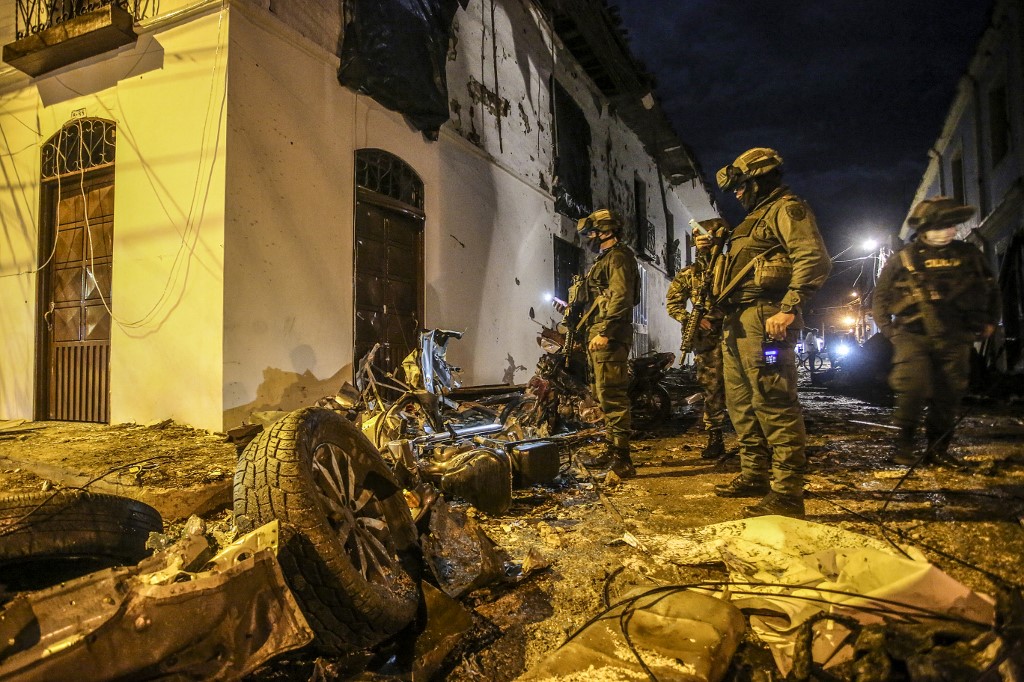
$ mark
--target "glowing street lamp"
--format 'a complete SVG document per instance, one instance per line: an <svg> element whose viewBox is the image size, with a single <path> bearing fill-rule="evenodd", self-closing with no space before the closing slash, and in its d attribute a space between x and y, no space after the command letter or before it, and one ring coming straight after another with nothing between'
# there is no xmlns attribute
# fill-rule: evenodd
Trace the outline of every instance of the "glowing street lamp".
<svg viewBox="0 0 1024 682"><path fill-rule="evenodd" d="M838 253L832 256L830 260L834 261L848 251L854 248L859 248L864 251L870 252L875 250L878 246L878 242L873 238L868 238L858 244L854 244L849 246Z"/></svg>

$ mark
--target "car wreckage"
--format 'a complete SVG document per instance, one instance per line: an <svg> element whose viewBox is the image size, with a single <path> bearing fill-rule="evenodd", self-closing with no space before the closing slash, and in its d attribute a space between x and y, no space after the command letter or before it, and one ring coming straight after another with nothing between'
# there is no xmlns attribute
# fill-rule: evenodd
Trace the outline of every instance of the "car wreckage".
<svg viewBox="0 0 1024 682"><path fill-rule="evenodd" d="M181 540L150 555L146 540L163 529L159 514L147 505L117 496L60 491L16 497L0 520L0 580L11 584L34 561L71 560L70 572L101 568L34 591L19 592L0 609L0 678L16 680L193 677L237 680L277 654L308 645L331 655L353 655L394 636L412 623L425 602L427 614L444 614L442 630L470 622L455 599L484 584L509 577L509 569L494 545L463 512L448 506L444 496L465 499L487 513L502 513L510 506L512 486L552 482L560 474L560 441L596 435L596 429L543 436L519 424L508 404L523 395L507 386L475 391L479 400L454 400L457 369L446 363L445 346L458 332L428 330L405 364L405 382L374 367L375 347L361 363L356 383L310 407L286 414L250 440L239 455L234 480L234 520L241 538L219 552L199 519L191 520ZM422 671L446 651L433 644L409 663Z"/></svg>
<svg viewBox="0 0 1024 682"><path fill-rule="evenodd" d="M400 381L373 367L372 354L362 364L357 385L310 407L286 414L253 438L239 455L234 481L234 519L241 537L221 548L198 518L191 519L176 542L162 537L159 513L134 500L77 491L56 491L20 496L0 508L0 566L24 575L31 560L89 556L111 565L18 593L0 606L0 679L240 679L280 654L307 646L362 669L373 649L415 679L429 679L473 622L458 600L482 585L524 578L529 569L511 564L466 513L446 502L446 497L478 498L479 508L505 495L505 486L554 480L562 469L560 438L583 438L595 431L538 436L516 421L507 389L477 390L474 400L456 401L453 371L439 382ZM822 562L836 538L830 528L825 547L811 544L815 524L765 517L766 531L747 521L725 530L697 529L682 561L708 562L726 537L750 535L724 553L761 574L788 576L791 563L759 567L758 561L779 559L781 549L793 550L798 584L763 586L779 604L773 612L752 578L697 586L707 592L725 589L733 601L686 592L695 586L665 586L632 595L590 621L606 631L584 628L538 665L530 679L556 679L617 651L638 675L651 670L636 648L657 652L669 678L679 669L702 672L698 679L721 679L746 626L735 597L746 596L768 626L781 615L793 626L793 604L826 603L834 593L855 611L867 594L866 622L877 622L880 607L907 609L899 592L845 594L826 588L845 581L846 566L859 573L885 562L878 558ZM941 635L978 659L970 669L991 668L1019 653L1019 593L1009 617L984 600L958 591L924 562L909 564L886 556L898 588L915 592L918 583L907 584L908 565L924 584L939 585L960 612L964 633L952 631L930 601L912 614L941 624ZM847 612L818 617L816 610L800 607L803 623L778 644L779 658L795 672L817 669L810 653L838 622L853 631L869 631ZM624 627L629 621L667 623L667 617L689 633L681 639L673 628L649 644ZM417 349L434 362L444 359L434 335ZM818 567L817 594L808 595L807 564ZM779 540L769 551L748 545L766 538ZM877 578L869 572L862 581L873 586Z"/></svg>

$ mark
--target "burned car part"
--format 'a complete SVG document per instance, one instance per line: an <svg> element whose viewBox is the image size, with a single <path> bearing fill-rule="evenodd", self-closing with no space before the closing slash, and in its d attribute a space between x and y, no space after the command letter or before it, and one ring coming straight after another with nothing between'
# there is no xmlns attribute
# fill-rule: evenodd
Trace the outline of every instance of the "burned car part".
<svg viewBox="0 0 1024 682"><path fill-rule="evenodd" d="M666 372L675 361L675 353L667 352L646 354L629 361L630 378L628 393L631 403L631 412L634 422L639 425L651 424L666 421L671 417L672 404L670 395L662 383Z"/></svg>
<svg viewBox="0 0 1024 682"><path fill-rule="evenodd" d="M20 682L35 680L73 680L84 682L117 679L240 679L277 654L304 646L314 637L286 585L274 556L278 532L276 522L241 538L208 561L210 545L204 536L188 536L136 567L106 569L48 589L19 596L0 613L0 678Z"/></svg>
<svg viewBox="0 0 1024 682"><path fill-rule="evenodd" d="M416 532L402 490L378 452L353 423L331 410L307 407L289 414L249 444L239 461L235 474L234 507L237 526L244 531L275 519L288 523L279 559L289 584L317 634L316 645L326 652L344 653L372 646L404 628L415 616L419 597L415 578Z"/></svg>
<svg viewBox="0 0 1024 682"><path fill-rule="evenodd" d="M26 581L34 577L35 571L27 569L26 564L46 564L49 569L57 568L56 560L91 560L81 564L89 569L76 571L68 561L69 577L100 568L118 565L134 564L150 553L145 545L150 533L163 531L160 513L148 505L126 497L75 490L8 495L0 498L0 581L9 585L39 587Z"/></svg>
<svg viewBox="0 0 1024 682"><path fill-rule="evenodd" d="M424 461L419 466L421 475L434 484L447 496L464 499L487 514L503 514L512 504L512 467L510 458L504 450L466 443L463 449L442 460Z"/></svg>
<svg viewBox="0 0 1024 682"><path fill-rule="evenodd" d="M505 562L507 558L477 523L463 512L439 500L430 513L429 530L421 540L426 564L443 592L454 598L459 598L479 588L497 581L503 576Z"/></svg>

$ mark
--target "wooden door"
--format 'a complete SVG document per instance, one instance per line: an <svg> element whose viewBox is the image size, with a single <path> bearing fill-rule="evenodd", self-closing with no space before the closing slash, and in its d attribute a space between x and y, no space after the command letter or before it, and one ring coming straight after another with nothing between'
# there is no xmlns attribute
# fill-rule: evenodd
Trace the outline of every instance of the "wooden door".
<svg viewBox="0 0 1024 682"><path fill-rule="evenodd" d="M112 301L111 295L114 195L113 177L108 174L87 180L65 180L60 192L51 189L46 213L54 218L50 260L44 271L42 329L47 365L44 369L45 415L47 419L92 422L109 422L109 369Z"/></svg>
<svg viewBox="0 0 1024 682"><path fill-rule="evenodd" d="M379 341L383 346L377 357L377 366L393 372L409 352L415 347L423 316L423 220L396 209L373 203L364 199L357 202L356 219L355 281L355 354L356 364Z"/></svg>

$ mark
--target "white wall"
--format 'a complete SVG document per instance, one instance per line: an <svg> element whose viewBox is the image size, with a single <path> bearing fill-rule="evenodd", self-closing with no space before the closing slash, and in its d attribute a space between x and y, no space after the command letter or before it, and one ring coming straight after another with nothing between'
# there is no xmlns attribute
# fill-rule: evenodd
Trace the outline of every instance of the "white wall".
<svg viewBox="0 0 1024 682"><path fill-rule="evenodd" d="M0 201L6 244L0 259L0 276L23 271L36 260L39 146L75 114L114 120L117 125L112 301L114 321L111 342L111 420L144 422L169 417L204 428L219 427L221 377L221 276L222 270L224 41L228 30L219 13L209 13L186 24L142 33L138 43L31 80L7 69L0 76L4 104L0 124L10 155L3 155ZM0 277L0 319L5 327L0 367L0 417L32 417L36 275Z"/></svg>
<svg viewBox="0 0 1024 682"><path fill-rule="evenodd" d="M237 425L254 410L293 408L337 391L340 382L352 378L354 147L379 144L402 156L404 144L423 145L396 114L386 113L337 83L338 60L266 14L237 10L232 13L229 91L225 288L223 421L226 429ZM380 139L369 142L366 128L378 132Z"/></svg>

